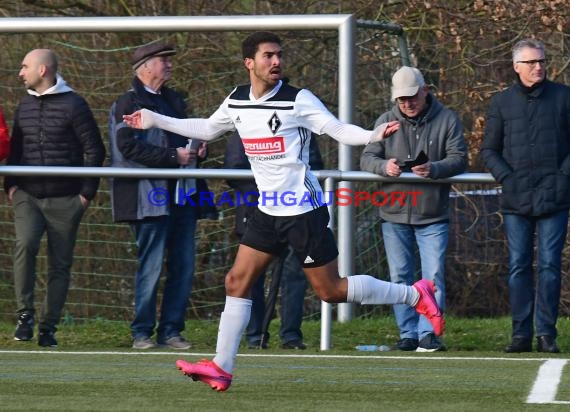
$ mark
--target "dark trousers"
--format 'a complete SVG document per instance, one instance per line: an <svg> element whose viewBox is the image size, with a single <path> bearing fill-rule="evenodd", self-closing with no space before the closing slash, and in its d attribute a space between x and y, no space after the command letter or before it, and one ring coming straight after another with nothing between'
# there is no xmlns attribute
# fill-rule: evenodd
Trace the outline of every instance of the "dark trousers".
<svg viewBox="0 0 570 412"><path fill-rule="evenodd" d="M17 190L14 194L13 206L15 222L15 243L13 264L14 274L14 282L18 314L25 313L34 314L34 289L36 278L36 260L43 234L47 232L47 265L46 294L41 310L38 329L48 331L55 331L61 315L67 296L70 280L74 248L80 222L85 210L78 195L38 199L21 190Z"/></svg>

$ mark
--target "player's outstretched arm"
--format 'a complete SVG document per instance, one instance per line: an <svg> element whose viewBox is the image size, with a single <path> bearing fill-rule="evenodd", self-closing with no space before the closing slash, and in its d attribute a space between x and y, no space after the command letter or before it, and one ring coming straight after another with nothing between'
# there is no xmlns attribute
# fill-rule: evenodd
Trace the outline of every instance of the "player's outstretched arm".
<svg viewBox="0 0 570 412"><path fill-rule="evenodd" d="M393 121L381 124L372 131L366 130L354 125L342 122L337 119L335 119L328 122L323 129L323 132L341 143L354 146L365 145L370 143L377 142L393 134L399 129L400 125L398 121Z"/></svg>
<svg viewBox="0 0 570 412"><path fill-rule="evenodd" d="M189 118L187 119L180 119L162 115L151 111L147 109L141 109L129 115L123 115L123 121L130 127L138 129L142 129L157 128L169 131L186 137L195 138L206 141L212 140L227 131L233 130L233 124L226 124L221 126L206 119Z"/></svg>

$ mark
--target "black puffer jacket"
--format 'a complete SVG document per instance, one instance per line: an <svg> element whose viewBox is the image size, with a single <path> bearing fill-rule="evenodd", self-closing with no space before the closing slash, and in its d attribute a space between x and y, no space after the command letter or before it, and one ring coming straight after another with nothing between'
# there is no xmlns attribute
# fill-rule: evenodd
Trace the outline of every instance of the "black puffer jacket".
<svg viewBox="0 0 570 412"><path fill-rule="evenodd" d="M56 85L40 96L31 90L29 95L23 98L15 112L10 155L7 161L7 165L46 166L83 166L98 167L102 165L105 157L105 149L98 126L86 101L76 93L58 76ZM15 185L36 198L56 197L79 194L90 200L95 196L99 182L99 178L46 177L30 176L7 176L4 182L5 190Z"/></svg>
<svg viewBox="0 0 570 412"><path fill-rule="evenodd" d="M533 216L539 216L570 208L570 87L546 80L539 85L530 89L525 87L519 82L493 97L488 110L484 140L481 151L482 157L487 167L496 180L502 184L501 204L503 212Z"/></svg>

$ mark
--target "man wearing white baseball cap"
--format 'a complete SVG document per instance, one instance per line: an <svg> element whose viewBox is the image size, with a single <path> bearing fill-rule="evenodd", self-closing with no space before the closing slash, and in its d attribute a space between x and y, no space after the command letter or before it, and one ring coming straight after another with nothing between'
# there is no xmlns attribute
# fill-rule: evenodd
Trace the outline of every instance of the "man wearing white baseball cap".
<svg viewBox="0 0 570 412"><path fill-rule="evenodd" d="M404 66L395 72L392 78L392 100L395 100L401 97L408 97L416 95L420 89L425 87L425 81L420 71L416 68Z"/></svg>
<svg viewBox="0 0 570 412"><path fill-rule="evenodd" d="M396 120L400 122L400 127L392 137L366 146L361 157L361 169L383 176L396 177L405 171L430 179L446 178L464 172L467 165L467 150L461 123L457 115L442 105L429 90L420 71L416 68L404 66L395 72L392 78L392 99L396 101L393 108L379 117L376 124ZM419 249L422 279L434 281L436 286L436 301L442 309L445 304L445 281L444 277L445 257L448 242L449 208L449 197L450 183L416 183L386 182L380 184L384 192L418 192L417 203L407 202L390 204L379 208L384 244L393 283L413 285L416 270L415 265L415 248ZM409 310L404 305L394 304L394 312L401 336L395 347L404 351L431 352L445 350L444 344L434 333L432 326L426 318Z"/></svg>

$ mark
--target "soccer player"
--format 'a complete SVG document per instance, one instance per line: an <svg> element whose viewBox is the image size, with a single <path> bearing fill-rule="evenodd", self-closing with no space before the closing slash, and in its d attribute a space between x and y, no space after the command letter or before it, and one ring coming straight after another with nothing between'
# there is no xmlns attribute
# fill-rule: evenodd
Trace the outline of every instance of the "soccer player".
<svg viewBox="0 0 570 412"><path fill-rule="evenodd" d="M183 135L209 141L229 131L237 130L241 136L260 194L258 209L251 219L243 236L233 266L225 277L226 299L225 306L220 318L216 354L213 360L203 360L196 363L179 360L175 364L186 375L195 380L201 381L218 391L228 390L232 380L232 373L242 334L248 323L251 311L250 288L257 278L283 249L291 245L310 283L321 300L332 303L353 302L364 304L387 304L404 303L412 306L431 321L437 336L443 332L444 319L434 297L434 283L422 280L410 286L381 281L369 275L339 276L337 261L338 250L332 232L328 227L329 213L323 202L324 195L317 179L311 172L308 163L311 132L329 135L343 144L362 145L380 140L394 133L400 127L397 121L382 124L372 131L338 121L309 90L296 88L282 82L282 51L280 38L271 32L254 32L241 43L244 62L250 78L250 84L236 87L209 119L175 119L143 109L122 118L128 126L141 129L155 127ZM291 201L292 192L297 201Z"/></svg>

